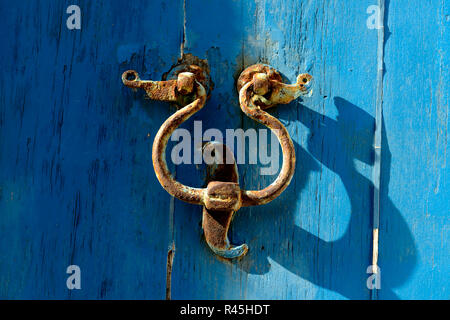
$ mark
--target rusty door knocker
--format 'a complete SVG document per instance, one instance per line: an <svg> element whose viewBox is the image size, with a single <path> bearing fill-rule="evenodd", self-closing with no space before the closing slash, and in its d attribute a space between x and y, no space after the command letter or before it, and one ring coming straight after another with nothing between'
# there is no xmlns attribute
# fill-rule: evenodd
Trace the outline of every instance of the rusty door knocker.
<svg viewBox="0 0 450 320"><path fill-rule="evenodd" d="M235 247L229 243L227 234L234 213L242 207L260 205L270 202L281 194L290 183L295 169L295 150L288 132L281 122L263 110L279 104L286 104L300 96L308 93L308 86L312 78L308 73L299 75L295 84L289 85L283 83L280 74L270 66L257 64L244 69L237 82L241 110L248 116L266 126L277 136L283 152L283 163L280 173L273 183L261 190L244 190L240 188L236 163L231 151L224 145L213 142L205 144L204 151L213 148L216 152L215 158L220 160L231 156L232 162L219 161L215 164L208 166L207 188L198 188L190 187L177 182L170 173L165 160L165 151L168 140L175 129L194 114L204 107L207 97L208 77L203 69L195 65L190 65L178 71L176 80L160 81L145 81L140 79L136 71L130 70L123 73L122 80L127 87L144 89L150 99L173 102L182 107L164 122L155 137L152 150L152 160L157 178L162 186L168 193L182 201L203 206L202 226L207 244L217 255L230 259L245 255L248 250L246 243Z"/></svg>

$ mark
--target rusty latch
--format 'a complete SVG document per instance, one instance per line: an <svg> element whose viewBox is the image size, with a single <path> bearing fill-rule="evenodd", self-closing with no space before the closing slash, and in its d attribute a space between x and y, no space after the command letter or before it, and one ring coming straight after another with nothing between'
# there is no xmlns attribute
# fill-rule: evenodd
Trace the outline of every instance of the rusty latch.
<svg viewBox="0 0 450 320"><path fill-rule="evenodd" d="M280 75L276 70L266 65L258 64L249 67L242 72L238 80L237 85L241 109L246 115L271 129L280 142L283 154L283 163L280 173L273 183L261 190L244 190L240 188L237 167L233 154L226 146L217 142L209 142L203 146L205 152L214 147L216 163L208 166L207 188L195 188L184 185L175 180L168 169L165 159L165 150L169 139L174 130L190 117L204 107L207 96L204 86L205 81L204 72L200 67L193 65L188 66L187 70L196 70L200 72L179 72L176 80L158 81L147 81L141 80L136 72L131 70L123 73L122 80L125 85L131 88L141 88L145 90L149 98L156 100L174 102L182 107L163 123L154 140L152 154L152 159L156 175L163 188L171 195L183 201L203 206L202 226L207 244L217 254L226 258L235 258L245 255L248 249L247 245L234 246L230 244L227 236L229 227L233 216L241 207L259 205L270 202L282 193L290 183L294 172L295 164L295 153L293 144L287 130L279 121L263 110L279 104L286 104L300 96L308 93L308 86L312 78L309 74L301 74L297 79L297 83L290 85L284 84Z"/></svg>

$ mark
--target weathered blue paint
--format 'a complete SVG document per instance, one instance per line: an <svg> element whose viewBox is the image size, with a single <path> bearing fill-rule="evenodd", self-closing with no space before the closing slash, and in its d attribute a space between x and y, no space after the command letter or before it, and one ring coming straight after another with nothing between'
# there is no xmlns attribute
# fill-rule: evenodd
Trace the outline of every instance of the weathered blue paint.
<svg viewBox="0 0 450 320"><path fill-rule="evenodd" d="M381 187L382 192L380 220L380 261L382 288L378 294L380 299L450 299L450 251L449 247L450 237L450 190L449 186L450 174L448 167L450 156L448 149L449 102L450 26L450 2L443 0L437 1L400 3L396 1L389 1L387 5L385 50L384 103L384 132L382 150L382 164Z"/></svg>
<svg viewBox="0 0 450 320"><path fill-rule="evenodd" d="M2 49L0 95L0 298L165 299L168 248L174 248L170 289L172 299L371 299L371 291L366 287L367 267L371 264L374 193L374 141L377 116L381 125L379 265L381 269L381 287L375 298L449 298L449 216L448 123L449 5L444 1L385 1L383 90L378 90L378 30L366 28L367 8L377 1L218 0L138 1L48 1L4 2L0 7ZM232 224L230 243L248 243L249 255L238 261L226 262L213 255L201 236L201 208L170 198L156 180L151 163L151 142L160 125L173 111L164 103L150 102L122 85L120 75L127 69L136 69L143 79L159 80L180 55L180 50L208 60L215 88L204 109L182 126L193 131L193 120L201 120L203 129L263 128L241 113L234 81L242 69L260 61L279 69L289 83L302 71L314 75L314 96L269 111L285 124L296 146L297 168L291 184L280 197L267 205L240 209ZM239 165L240 183L245 189L265 187L276 177L259 175L259 165ZM182 165L172 168L181 182L193 186L204 185L204 167ZM73 3L82 7L82 29L78 31L65 28L66 8ZM81 266L82 290L66 289L66 267L72 264ZM382 102L382 119L376 114L377 99ZM254 145L247 152L257 152Z"/></svg>
<svg viewBox="0 0 450 320"><path fill-rule="evenodd" d="M176 62L183 33L183 4L172 1L134 1L126 4L122 1L50 1L2 1L0 12L2 48L0 87L1 104L0 108L0 214L0 298L100 298L132 298L165 299L167 249L169 244L169 214L170 198L157 182L151 163L151 142L160 125L171 113L167 105L146 101L122 85L121 73L130 68L138 69L142 76L157 79ZM78 4L82 12L82 27L80 31L66 29L66 8L71 4ZM66 286L66 268L73 263L81 267L81 290L69 291Z"/></svg>

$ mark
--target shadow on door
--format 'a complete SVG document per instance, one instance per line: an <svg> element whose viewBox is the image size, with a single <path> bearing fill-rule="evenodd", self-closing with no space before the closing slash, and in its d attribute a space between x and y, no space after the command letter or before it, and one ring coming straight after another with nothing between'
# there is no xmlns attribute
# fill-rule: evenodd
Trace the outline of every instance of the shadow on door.
<svg viewBox="0 0 450 320"><path fill-rule="evenodd" d="M334 103L338 111L337 120L331 119L300 104L300 121L310 129L306 151L296 143L297 168L294 179L296 187L290 186L279 199L275 200L269 210L258 210L258 219L249 220L245 217L236 219L251 224L251 228L245 228L245 234L251 249L246 257L236 263L238 267L251 274L265 274L271 269L268 257L296 275L321 287L337 292L350 299L367 299L370 295L366 282L370 274L366 273L367 267L371 264L372 244L372 207L367 206L367 199L373 200L373 182L355 169L354 159L373 166L373 142L374 118L357 106L340 97L334 97ZM326 241L294 224L295 214L303 214L295 208L296 202L288 200L298 198L301 189L305 187L309 174L320 169L319 162L339 176L349 197L351 208L350 220L344 234L336 241ZM392 226L392 230L403 230L397 234L397 241L391 245L396 254L390 253L389 257L395 257L395 261L389 261L388 265L397 268L396 273L380 264L381 276L381 287L385 298L394 299L398 298L392 289L406 282L416 263L416 249L412 235L400 212L388 196L390 173L391 155L383 122L380 201L381 205L381 215L389 216L389 222ZM354 232L361 233L361 243L355 246L351 242L358 238ZM283 239L275 226L280 224L284 226ZM336 153L334 157L322 157L329 150ZM277 201L283 201L283 210L274 210L281 204ZM383 252L379 252L382 264ZM362 144L355 148L351 144ZM399 277L399 269L403 271Z"/></svg>

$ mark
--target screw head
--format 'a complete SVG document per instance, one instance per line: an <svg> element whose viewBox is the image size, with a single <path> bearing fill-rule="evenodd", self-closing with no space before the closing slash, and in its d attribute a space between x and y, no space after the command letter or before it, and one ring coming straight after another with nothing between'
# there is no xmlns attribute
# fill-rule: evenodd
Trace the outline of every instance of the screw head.
<svg viewBox="0 0 450 320"><path fill-rule="evenodd" d="M257 64L250 66L243 70L238 79L236 84L238 93L244 85L253 79L253 76L258 73L263 73L267 75L268 76L268 80L275 80L281 82L282 78L278 71L271 67L267 65L263 64Z"/></svg>
<svg viewBox="0 0 450 320"><path fill-rule="evenodd" d="M268 93L269 89L270 82L269 81L269 76L265 73L257 73L253 75L254 84L253 85L253 90L255 94L263 96L264 95Z"/></svg>

